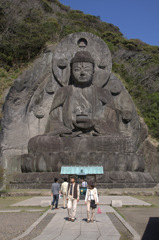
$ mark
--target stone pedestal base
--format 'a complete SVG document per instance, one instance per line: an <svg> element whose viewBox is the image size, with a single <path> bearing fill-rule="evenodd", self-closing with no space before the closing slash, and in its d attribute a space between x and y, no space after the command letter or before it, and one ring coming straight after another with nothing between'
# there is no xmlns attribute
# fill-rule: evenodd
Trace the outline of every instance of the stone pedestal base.
<svg viewBox="0 0 159 240"><path fill-rule="evenodd" d="M67 151L65 152L53 152L31 153L21 156L22 165L21 163L22 172L52 172L61 171L61 167L66 165L71 166L71 165L76 166L103 166L104 171L140 171L144 171L144 161L143 156L135 153L130 153L108 152L102 151L94 152L96 151L88 152L73 152Z"/></svg>
<svg viewBox="0 0 159 240"><path fill-rule="evenodd" d="M43 135L45 136L37 136L31 139L28 146L29 153L21 156L21 169L23 173L15 178L12 184L16 187L17 186L36 188L50 188L54 178L57 177L62 180L62 176L60 176L61 166L103 166L104 171L104 175L97 175L97 186L107 188L141 187L152 187L156 184L149 173L144 173L144 161L143 156L136 153L135 145L132 139L120 136L112 137L107 136L93 137L77 137L73 138L69 137L53 137ZM94 180L92 176L87 176L87 181Z"/></svg>
<svg viewBox="0 0 159 240"><path fill-rule="evenodd" d="M155 186L156 184L149 173L137 172L105 172L104 175L98 175L97 178L97 182L96 186L99 188L151 188ZM38 173L33 172L31 173L23 173L15 175L13 179L10 183L10 188L20 189L50 189L55 177L59 178L60 182L63 182L63 178L69 176L65 175L66 176L62 175L61 176L59 172L44 172ZM92 180L94 180L94 178L90 176L87 176L87 181Z"/></svg>
<svg viewBox="0 0 159 240"><path fill-rule="evenodd" d="M28 144L28 149L29 153L42 153L46 152L50 153L57 152L90 152L95 151L114 152L127 153L131 153L136 151L136 147L134 142L133 139L119 135L109 136L97 136L91 137L93 136L83 137L62 137L54 136L41 135L31 138Z"/></svg>
<svg viewBox="0 0 159 240"><path fill-rule="evenodd" d="M103 166L104 171L144 171L144 162L143 155L136 154L135 144L131 138L119 136L109 136L87 137L62 137L48 136L42 135L44 136L36 136L30 140L28 146L29 154L22 156L22 172L53 172L60 171L62 165L75 165L90 166L92 165Z"/></svg>

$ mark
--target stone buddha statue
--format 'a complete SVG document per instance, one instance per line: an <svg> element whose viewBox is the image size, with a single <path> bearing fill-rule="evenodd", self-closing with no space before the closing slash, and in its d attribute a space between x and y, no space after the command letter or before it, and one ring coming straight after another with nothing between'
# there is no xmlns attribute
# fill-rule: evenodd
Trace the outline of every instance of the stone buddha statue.
<svg viewBox="0 0 159 240"><path fill-rule="evenodd" d="M113 98L108 90L98 86L94 85L92 81L94 73L94 68L95 62L91 55L88 51L78 51L72 59L70 64L71 74L70 81L68 86L62 87L57 91L53 99L48 124L47 123L45 134L53 136L57 135L61 136L93 136L115 134L118 132L118 126L117 115L115 109Z"/></svg>
<svg viewBox="0 0 159 240"><path fill-rule="evenodd" d="M120 80L111 72L112 68L112 61L110 52L105 42L96 36L88 33L76 33L68 36L59 43L52 54L52 61L50 65L50 78L44 80L37 90L30 102L28 116L29 122L34 134L29 140L28 145L28 154L23 156L22 161L21 168L23 172L52 172L59 173L62 165L70 166L79 165L87 166L98 165L103 166L105 173L100 181L102 182L121 181L129 181L129 171L134 172L144 170L144 163L143 156L137 152L146 135L146 131L140 121L134 105L130 96ZM34 133L35 125L38 125L41 132ZM38 110L43 108L43 115L37 115ZM117 172L118 181L115 176L111 172ZM119 172L125 172L122 176ZM34 114L37 119L33 120ZM134 182L135 174L133 180Z"/></svg>
<svg viewBox="0 0 159 240"><path fill-rule="evenodd" d="M25 183L28 188L28 180L33 188L37 183L40 188L50 187L50 183L54 177L61 178L60 172L62 166L68 166L72 170L71 166L76 166L103 167L104 172L103 175L97 175L97 183L99 186L112 188L125 187L150 187L154 186L154 182L149 173L144 172L145 164L144 157L141 153L147 136L147 128L145 124L138 115L134 104L128 92L120 79L116 75L112 73L112 60L110 50L104 41L97 36L86 32L79 32L67 36L56 45L48 46L41 55L30 68L25 71L14 83L10 89L4 105L3 132L1 144L4 165L10 174L9 170L20 172L15 183Z"/></svg>

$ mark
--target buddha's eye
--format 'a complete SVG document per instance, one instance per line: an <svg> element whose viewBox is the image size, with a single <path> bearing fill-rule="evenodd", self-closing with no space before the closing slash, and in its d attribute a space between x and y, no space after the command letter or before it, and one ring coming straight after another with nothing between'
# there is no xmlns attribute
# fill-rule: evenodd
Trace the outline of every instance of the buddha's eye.
<svg viewBox="0 0 159 240"><path fill-rule="evenodd" d="M75 68L73 69L75 72L80 71L80 68Z"/></svg>
<svg viewBox="0 0 159 240"><path fill-rule="evenodd" d="M87 67L83 69L86 71L92 71L92 69Z"/></svg>

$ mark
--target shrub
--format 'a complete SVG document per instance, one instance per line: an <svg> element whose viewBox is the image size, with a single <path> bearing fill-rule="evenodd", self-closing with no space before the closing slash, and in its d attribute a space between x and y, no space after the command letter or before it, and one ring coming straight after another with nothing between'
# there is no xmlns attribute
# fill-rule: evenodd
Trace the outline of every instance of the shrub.
<svg viewBox="0 0 159 240"><path fill-rule="evenodd" d="M71 9L70 8L69 6L66 6L62 4L57 0L47 0L51 2L53 1L57 6L58 6L62 9L60 10L63 10L67 12Z"/></svg>
<svg viewBox="0 0 159 240"><path fill-rule="evenodd" d="M74 10L72 10L68 12L68 17L73 20L78 20L83 19L84 15L84 14L85 13Z"/></svg>
<svg viewBox="0 0 159 240"><path fill-rule="evenodd" d="M121 39L120 41L120 36L116 33L108 31L107 31L103 33L102 36L102 37L105 41L110 42L114 45L118 45L116 44L120 43Z"/></svg>
<svg viewBox="0 0 159 240"><path fill-rule="evenodd" d="M54 12L52 8L47 0L41 0L43 8L46 12L53 13Z"/></svg>
<svg viewBox="0 0 159 240"><path fill-rule="evenodd" d="M136 40L131 40L133 39L129 40L123 39L121 42L124 47L129 50L131 51L135 50L133 51L141 51L142 49L140 45L138 44Z"/></svg>

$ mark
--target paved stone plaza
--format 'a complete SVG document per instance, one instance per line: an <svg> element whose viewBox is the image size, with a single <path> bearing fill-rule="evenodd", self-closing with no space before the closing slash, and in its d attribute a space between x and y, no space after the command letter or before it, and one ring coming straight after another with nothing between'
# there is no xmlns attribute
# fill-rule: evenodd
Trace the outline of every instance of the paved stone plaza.
<svg viewBox="0 0 159 240"><path fill-rule="evenodd" d="M36 240L54 240L52 239L61 240L72 240L79 239L77 240L89 239L94 240L98 239L100 240L104 239L111 240L119 240L120 238L120 234L112 223L111 221L105 212L108 210L108 212L113 212L113 208L112 210L111 207L102 206L101 208L102 212L101 214L96 214L96 218L94 222L95 223L91 223L87 224L86 219L86 207L82 205L79 205L77 209L76 221L72 223L67 221L67 210L65 210L61 208L58 210L51 211L50 209L47 213L48 214L49 213L56 214L40 235L33 239ZM39 223L41 219L39 219L36 223L23 234L13 240L17 240L22 239L30 233L35 225ZM136 232L135 232L137 237L138 236Z"/></svg>
<svg viewBox="0 0 159 240"><path fill-rule="evenodd" d="M13 240L62 239L89 239L92 232L94 233L91 239L108 239L131 240L135 239L150 240L159 240L159 234L158 226L159 220L159 200L157 196L146 196L134 197L117 195L119 196L106 196L100 195L100 207L103 213L99 214L96 213L95 223L86 223L86 207L84 204L84 200L80 200L78 204L76 219L74 223L67 221L67 210L62 208L62 198L59 202L59 210L50 211L50 205L52 197L44 195L43 191L43 196L13 197L0 198L0 239L5 240ZM122 207L113 208L111 205L112 200L122 202ZM18 192L24 195L24 192Z"/></svg>
<svg viewBox="0 0 159 240"><path fill-rule="evenodd" d="M119 232L110 219L109 216L110 213L115 215L127 230L131 236L130 240L131 239L135 239L137 240L141 239L137 232L110 206L111 200L122 200L123 205L127 205L150 206L150 204L132 197L124 196L100 196L100 206L102 213L100 214L96 214L95 221L92 223L86 223L86 207L83 200L80 200L77 209L76 222L67 222L67 209L64 209L61 207L62 203L62 198L59 203L60 208L57 210L49 210L46 212L35 222L21 235L20 235L12 240L20 240L18 239L27 240L31 239L38 240L55 240L53 239L60 240L84 240L82 239L100 240L104 239L111 240L119 240L121 236ZM33 197L29 199L12 205L13 206L21 207L24 206L39 206L42 204L50 204L51 197ZM33 238L29 238L30 234L43 219L50 214L54 215L51 220L39 235Z"/></svg>
<svg viewBox="0 0 159 240"><path fill-rule="evenodd" d="M42 233L41 235L34 239L39 240L48 239L52 240L54 239L61 240L65 239L66 240L72 240L76 239L80 240L87 239L97 239L102 240L106 239L111 240L118 240L120 239L120 235L112 223L109 218L105 213L105 210L103 206L102 209L103 214L96 214L96 222L87 224L86 221L86 207L81 205L82 206L78 206L77 215L77 219L74 223L70 222L68 222L65 218L67 215L67 211L60 210L59 212L48 225Z"/></svg>
<svg viewBox="0 0 159 240"><path fill-rule="evenodd" d="M123 205L132 206L149 206L152 204L146 203L146 202L132 197L126 196L100 196L100 205L110 205L112 200L121 200ZM33 197L27 200L25 200L21 202L11 205L13 206L41 206L41 205L46 203L46 205L51 205L52 198L47 196L41 196L37 197ZM79 202L80 205L83 205L85 201L81 200ZM61 205L63 200L61 199L59 199L59 205Z"/></svg>

